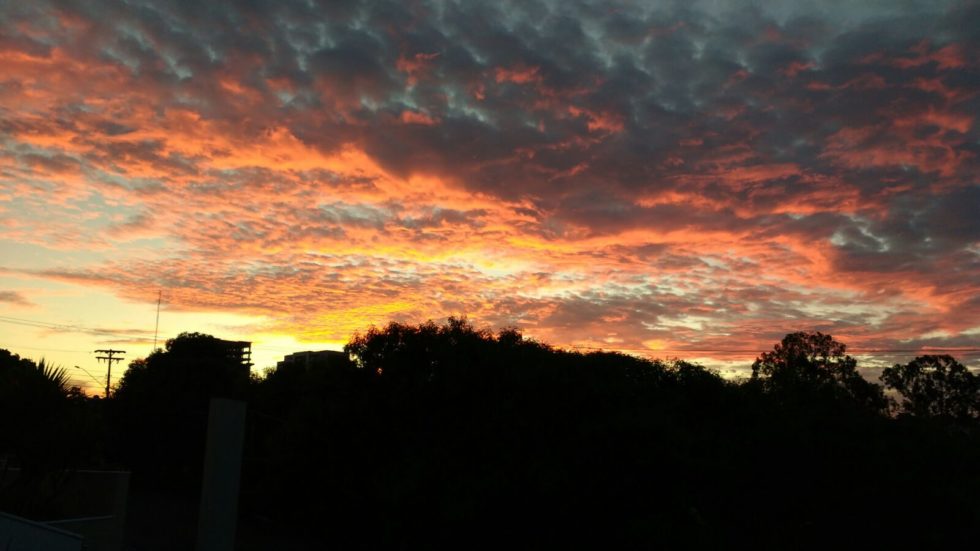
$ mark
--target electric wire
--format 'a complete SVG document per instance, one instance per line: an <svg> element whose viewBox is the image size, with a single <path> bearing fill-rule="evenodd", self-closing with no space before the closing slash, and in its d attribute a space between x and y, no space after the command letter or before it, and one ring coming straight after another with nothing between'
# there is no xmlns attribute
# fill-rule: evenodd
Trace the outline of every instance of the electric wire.
<svg viewBox="0 0 980 551"><path fill-rule="evenodd" d="M643 353L647 355L658 354L711 354L734 355L756 355L763 351L746 348L688 348L658 349L623 347L603 347L580 345L570 345L562 348L578 350ZM132 339L139 342L151 342L150 337L143 335L126 334L111 330L87 327L79 324L70 324L47 322L0 315L0 323L5 323L30 327L110 336ZM920 347L889 348L885 347L848 347L847 352L859 355L885 355L919 353L917 354L956 354L972 356L980 354L980 347L944 347L924 345ZM258 343L254 348L277 351L290 352L296 351L279 346L264 346ZM67 352L88 352L79 350L67 350L45 349L35 347L19 346L21 348Z"/></svg>

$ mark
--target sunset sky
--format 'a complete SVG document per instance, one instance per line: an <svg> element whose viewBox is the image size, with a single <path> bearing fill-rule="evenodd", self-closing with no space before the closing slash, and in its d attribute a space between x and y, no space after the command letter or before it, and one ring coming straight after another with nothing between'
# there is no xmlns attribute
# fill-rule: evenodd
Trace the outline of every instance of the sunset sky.
<svg viewBox="0 0 980 551"><path fill-rule="evenodd" d="M0 3L0 348L104 375L91 350L110 347L127 350L127 361L150 353L159 291L161 340L187 330L252 341L258 370L291 351L340 347L355 331L392 321L413 322L464 314L478 326L513 327L552 344L687 358L725 369L742 367L789 331L821 329L880 363L908 360L924 347L977 350L980 337L980 3L929 1L654 2L542 1L488 2L368 1L131 2L39 1ZM977 367L980 354L964 351L953 354Z"/></svg>

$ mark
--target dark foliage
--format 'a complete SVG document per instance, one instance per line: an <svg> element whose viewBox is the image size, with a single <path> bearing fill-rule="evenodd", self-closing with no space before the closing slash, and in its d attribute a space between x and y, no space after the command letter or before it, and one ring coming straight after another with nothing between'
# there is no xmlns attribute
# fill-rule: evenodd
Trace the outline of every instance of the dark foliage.
<svg viewBox="0 0 980 551"><path fill-rule="evenodd" d="M864 379L856 370L857 361L847 354L845 345L820 332L797 332L786 335L780 343L776 344L771 352L764 352L752 365L752 380L761 385L764 390L790 404L801 405L816 403L848 402L874 410L882 410L888 406L880 387Z"/></svg>
<svg viewBox="0 0 980 551"><path fill-rule="evenodd" d="M883 371L881 378L886 387L896 390L902 397L900 408L901 413L922 417L937 417L948 418L964 421L972 421L980 417L980 377L972 373L961 364L949 355L923 355L904 365L898 364Z"/></svg>
<svg viewBox="0 0 980 551"><path fill-rule="evenodd" d="M976 432L955 432L914 419L894 421L883 414L881 389L857 376L854 360L829 335L794 333L756 362L757 378L742 385L727 382L698 366L682 362L665 363L610 353L579 354L553 349L510 330L494 334L453 318L446 324L392 325L355 337L346 349L353 362L273 373L253 387L246 511L256 518L275 518L309 537L345 548L489 547L540 548L566 545L615 548L828 547L844 542L875 547L894 544L955 547L971 539L969 527L980 521L980 474L975 467L980 451ZM942 518L955 521L934 530Z"/></svg>
<svg viewBox="0 0 980 551"><path fill-rule="evenodd" d="M80 391L68 387L68 375L64 368L52 366L42 359L38 363L0 348L0 509L28 516L44 515L74 469L101 465L102 422L100 401L86 398Z"/></svg>
<svg viewBox="0 0 980 551"><path fill-rule="evenodd" d="M679 361L652 361L615 353L572 353L526 339L517 330L481 331L459 318L445 324L391 325L353 337L342 355L325 355L312 362L284 364L261 378L244 379L208 335L184 334L144 361L133 362L111 402L114 449L141 484L193 496L199 481L208 398L219 395L248 399L248 421L240 508L243 526L266 526L296 548L387 549L444 548L828 548L833 547L972 548L980 512L980 429L974 417L936 414L933 407L909 406L902 417L888 417L881 388L860 378L844 345L821 333L793 333L755 361L752 380L732 383L697 365ZM918 359L919 371L894 368L886 382L898 390L923 387L913 377L934 377L939 363ZM946 396L955 395L948 382L967 380L953 360L942 359ZM179 502L197 506L192 496Z"/></svg>
<svg viewBox="0 0 980 551"><path fill-rule="evenodd" d="M199 485L210 397L244 398L248 383L248 373L239 362L229 356L222 341L212 336L198 333L183 333L166 342L166 348L155 352L145 359L133 361L119 383L111 403L113 430L112 448L117 459L132 467L137 483L193 492Z"/></svg>

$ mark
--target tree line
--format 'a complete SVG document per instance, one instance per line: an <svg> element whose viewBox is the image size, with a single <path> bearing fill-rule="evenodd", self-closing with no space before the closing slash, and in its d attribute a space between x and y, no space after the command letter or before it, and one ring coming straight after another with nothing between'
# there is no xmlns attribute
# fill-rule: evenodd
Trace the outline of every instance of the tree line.
<svg viewBox="0 0 980 551"><path fill-rule="evenodd" d="M845 545L957 547L970 545L980 521L980 378L951 356L927 355L883 370L879 384L862 378L845 345L819 332L793 332L755 360L749 379L728 382L703 366L678 360L651 360L610 352L575 353L526 338L511 328L494 333L452 317L444 324L391 324L354 336L341 356L307 364L285 364L260 376L245 374L213 336L183 333L149 356L132 362L109 400L91 399L67 388L63 371L0 350L0 451L8 462L32 468L35 480L56 488L56 473L83 466L116 466L132 469L134 490L149 489L193 499L199 489L209 398L217 396L246 400L248 411L240 510L243 523L263 523L285 530L309 549L331 544L339 548L545 547L583 545L628 548L820 547ZM3 489L0 507L43 510L40 494Z"/></svg>

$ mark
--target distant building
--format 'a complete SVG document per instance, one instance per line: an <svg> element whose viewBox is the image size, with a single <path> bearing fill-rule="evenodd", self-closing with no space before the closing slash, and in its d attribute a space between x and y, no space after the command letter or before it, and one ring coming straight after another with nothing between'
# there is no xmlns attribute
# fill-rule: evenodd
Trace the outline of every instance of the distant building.
<svg viewBox="0 0 980 551"><path fill-rule="evenodd" d="M230 341L221 339L217 339L220 344L224 349L227 358L241 365L247 373L252 366L251 357L251 342L245 341Z"/></svg>
<svg viewBox="0 0 980 551"><path fill-rule="evenodd" d="M344 365L349 362L349 358L345 352L329 350L323 350L319 351L310 351L296 352L285 356L282 360L277 363L277 369L293 366L305 369L315 368L323 368Z"/></svg>

